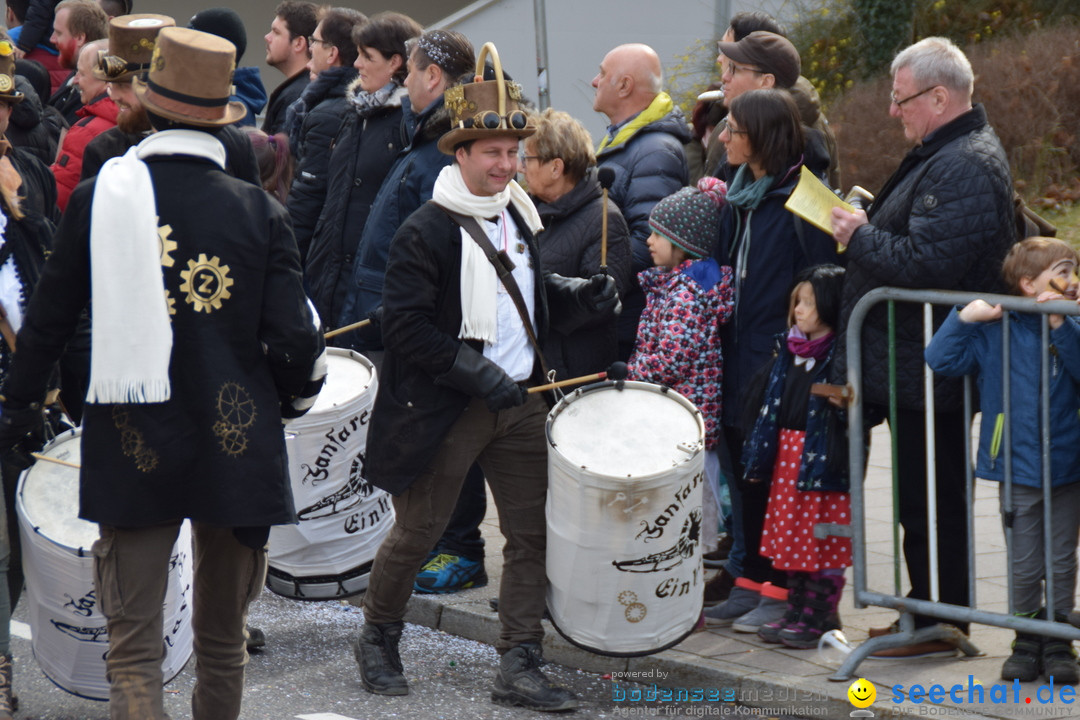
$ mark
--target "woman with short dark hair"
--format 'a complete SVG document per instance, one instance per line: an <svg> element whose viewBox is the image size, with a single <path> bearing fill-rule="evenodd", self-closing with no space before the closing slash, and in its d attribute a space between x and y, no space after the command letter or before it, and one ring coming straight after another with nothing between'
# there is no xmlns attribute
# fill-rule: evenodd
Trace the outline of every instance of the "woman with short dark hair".
<svg viewBox="0 0 1080 720"><path fill-rule="evenodd" d="M773 574L770 562L758 553L768 494L768 483L744 483L741 460L744 430L740 423L746 388L754 374L771 359L777 336L788 328L789 290L798 272L812 265L839 262L833 239L783 207L799 180L804 158L805 138L799 112L789 92L775 89L749 91L731 100L726 128L718 138L725 146L729 163L738 168L729 187L716 259L735 268L735 309L731 320L720 329L725 368L723 380L723 426L731 463L723 474L730 479L734 540L727 567L706 586L706 603L716 603L720 584L736 582L725 604L705 612L710 624L733 625L737 631L756 632L761 625L784 616L787 595L784 573Z"/></svg>

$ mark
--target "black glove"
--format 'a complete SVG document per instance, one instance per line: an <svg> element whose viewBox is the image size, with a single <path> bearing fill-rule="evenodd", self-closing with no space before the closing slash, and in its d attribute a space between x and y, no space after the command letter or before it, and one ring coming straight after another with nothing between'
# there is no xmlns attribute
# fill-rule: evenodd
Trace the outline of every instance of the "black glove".
<svg viewBox="0 0 1080 720"><path fill-rule="evenodd" d="M452 365L447 372L435 378L434 382L439 385L446 385L472 396L482 398L490 411L496 412L525 404L527 394L523 385L514 381L501 368L468 345L463 343L459 348Z"/></svg>
<svg viewBox="0 0 1080 720"><path fill-rule="evenodd" d="M382 346L382 326L383 308L381 304L368 312L365 318L371 321L369 324L355 331L357 335L364 344L368 346Z"/></svg>
<svg viewBox="0 0 1080 720"><path fill-rule="evenodd" d="M613 277L606 274L597 274L590 277L583 291L585 304L597 314L605 315L611 313L618 314L621 310L621 304L617 292L617 287Z"/></svg>
<svg viewBox="0 0 1080 720"><path fill-rule="evenodd" d="M21 408L12 407L6 401L0 408L0 456L14 465L25 468L31 464L30 453L39 451L43 447L45 440L44 415L42 406L37 402Z"/></svg>

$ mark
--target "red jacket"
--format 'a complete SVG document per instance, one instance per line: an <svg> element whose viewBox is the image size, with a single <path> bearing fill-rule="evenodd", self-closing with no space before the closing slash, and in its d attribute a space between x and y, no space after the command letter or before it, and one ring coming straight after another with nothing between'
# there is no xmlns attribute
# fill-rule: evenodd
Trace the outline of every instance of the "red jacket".
<svg viewBox="0 0 1080 720"><path fill-rule="evenodd" d="M102 94L76 112L79 119L67 130L56 161L50 168L55 176L57 188L57 204L61 211L65 209L69 197L80 178L85 147L93 138L116 125L118 108L110 98Z"/></svg>

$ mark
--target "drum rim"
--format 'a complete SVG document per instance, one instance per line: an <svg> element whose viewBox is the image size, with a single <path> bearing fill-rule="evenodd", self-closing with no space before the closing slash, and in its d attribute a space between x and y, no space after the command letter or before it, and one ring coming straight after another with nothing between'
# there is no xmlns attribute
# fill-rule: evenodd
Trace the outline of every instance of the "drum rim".
<svg viewBox="0 0 1080 720"><path fill-rule="evenodd" d="M669 386L639 381L602 381L580 387L567 394L549 411L545 425L545 437L550 457L552 453L568 468L573 468L576 473L584 474L590 477L611 480L641 482L668 477L673 470L681 470L705 451L705 427L703 414L690 400ZM701 440L696 449L676 464L658 471L634 475L616 475L600 472L587 466L583 466L570 460L565 454L560 451L552 436L552 426L559 415L567 408L586 394L610 388L621 390L627 388L661 394L672 398L691 414L699 428Z"/></svg>
<svg viewBox="0 0 1080 720"><path fill-rule="evenodd" d="M64 543L42 532L42 525L29 515L23 498L26 479L39 462L48 462L39 460L21 472L16 486L15 501L16 517L18 521L16 532L24 527L53 546L79 558L92 557L92 546L80 545L78 546ZM82 426L78 426L65 431L55 436L42 447L41 454L47 454L49 449L61 443L76 439L81 443ZM94 525L99 525L91 521L83 520Z"/></svg>
<svg viewBox="0 0 1080 720"><path fill-rule="evenodd" d="M695 631L696 621L691 623L689 629L672 641L654 649L624 652L603 650L574 639L559 625L549 607L549 614L552 625L563 638L572 645L585 651L604 656L620 658L629 658L642 657L659 653L672 648L686 640ZM701 608L697 612L697 616L700 616Z"/></svg>
<svg viewBox="0 0 1080 720"><path fill-rule="evenodd" d="M374 392L378 386L377 370L371 360L359 352L348 348L328 347L326 351L328 356L338 356L348 358L361 364L369 370L370 376L366 382L355 395L339 402L334 402L331 406L316 410L314 405L311 410L300 417L288 421L284 428L286 435L294 435L310 427L324 423L327 414L356 402L358 409L374 406Z"/></svg>

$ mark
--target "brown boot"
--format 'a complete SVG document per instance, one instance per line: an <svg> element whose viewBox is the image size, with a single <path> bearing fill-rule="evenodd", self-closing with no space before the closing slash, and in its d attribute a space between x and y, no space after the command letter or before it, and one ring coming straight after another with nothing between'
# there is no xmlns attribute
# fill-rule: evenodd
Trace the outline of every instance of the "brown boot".
<svg viewBox="0 0 1080 720"><path fill-rule="evenodd" d="M723 567L718 574L704 585L704 607L712 607L727 599L735 583L735 578Z"/></svg>
<svg viewBox="0 0 1080 720"><path fill-rule="evenodd" d="M11 654L0 655L0 720L12 720L14 711L12 691L12 677L13 667Z"/></svg>

